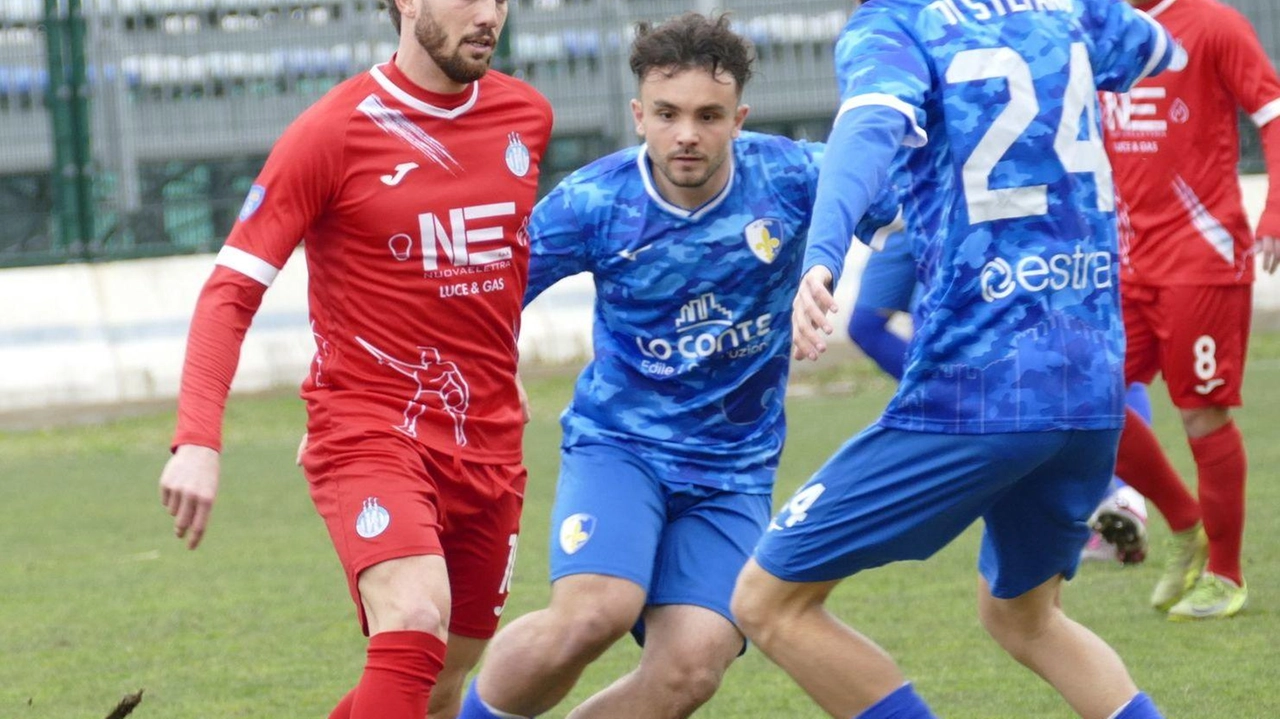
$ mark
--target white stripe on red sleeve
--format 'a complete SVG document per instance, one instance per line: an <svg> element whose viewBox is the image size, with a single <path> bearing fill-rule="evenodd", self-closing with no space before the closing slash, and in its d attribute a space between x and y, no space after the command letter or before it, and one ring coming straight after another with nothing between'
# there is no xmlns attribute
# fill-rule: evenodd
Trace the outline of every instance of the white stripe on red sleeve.
<svg viewBox="0 0 1280 719"><path fill-rule="evenodd" d="M223 266L240 273L268 287L272 284L280 270L268 262L248 252L229 245L224 245L215 259L215 264Z"/></svg>
<svg viewBox="0 0 1280 719"><path fill-rule="evenodd" d="M1260 128L1280 116L1280 98L1268 102L1250 116L1255 125Z"/></svg>

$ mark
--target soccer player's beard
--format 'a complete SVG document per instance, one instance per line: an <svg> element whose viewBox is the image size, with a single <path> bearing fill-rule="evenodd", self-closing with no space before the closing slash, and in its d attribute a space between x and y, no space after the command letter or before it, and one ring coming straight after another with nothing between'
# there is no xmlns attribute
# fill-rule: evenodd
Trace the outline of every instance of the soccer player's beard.
<svg viewBox="0 0 1280 719"><path fill-rule="evenodd" d="M659 162L654 163L660 171L673 186L683 188L696 188L704 186L720 168L726 159L727 154L706 157L707 167L705 172L692 176L687 174L677 175L672 169L676 156L688 153L679 149Z"/></svg>
<svg viewBox="0 0 1280 719"><path fill-rule="evenodd" d="M461 84L468 84L481 78L489 70L492 54L482 60L469 60L462 55L461 45L475 37L465 36L451 54L445 50L450 39L429 13L423 13L417 19L414 26L415 38L445 75L454 82Z"/></svg>

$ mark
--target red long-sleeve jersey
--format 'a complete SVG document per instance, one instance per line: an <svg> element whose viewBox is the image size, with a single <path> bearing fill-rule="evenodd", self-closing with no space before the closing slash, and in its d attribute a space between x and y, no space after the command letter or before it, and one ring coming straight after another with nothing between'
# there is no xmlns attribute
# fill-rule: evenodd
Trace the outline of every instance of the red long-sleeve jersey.
<svg viewBox="0 0 1280 719"><path fill-rule="evenodd" d="M1253 235L1249 227L1236 177L1239 154L1237 107L1242 108L1262 130L1271 187L1258 235L1280 236L1280 122L1280 81L1248 20L1237 11L1214 0L1165 0L1140 6L1165 27L1187 53L1187 65L1141 81L1127 95L1102 94L1107 148L1115 173L1121 234L1122 279L1127 283L1154 285L1245 284L1254 281Z"/></svg>
<svg viewBox="0 0 1280 719"><path fill-rule="evenodd" d="M397 429L424 444L470 461L505 464L521 460L522 418L515 383L518 329L528 263L526 224L536 196L538 165L549 139L552 115L548 101L525 83L492 71L457 95L441 95L418 88L390 61L339 85L295 120L275 145L201 294L189 336L174 444L197 444L220 449L222 413L244 335L264 293L297 245L305 239L310 315L318 350L303 386L311 421Z"/></svg>

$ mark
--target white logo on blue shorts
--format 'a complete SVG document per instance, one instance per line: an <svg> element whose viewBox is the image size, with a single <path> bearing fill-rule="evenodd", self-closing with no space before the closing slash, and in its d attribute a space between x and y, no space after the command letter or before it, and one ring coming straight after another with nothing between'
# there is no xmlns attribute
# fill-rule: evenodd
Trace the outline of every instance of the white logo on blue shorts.
<svg viewBox="0 0 1280 719"><path fill-rule="evenodd" d="M559 532L559 540L560 546L565 553L571 555L580 550L590 540L596 525L596 520L594 516L583 513L575 513L564 520L561 524Z"/></svg>

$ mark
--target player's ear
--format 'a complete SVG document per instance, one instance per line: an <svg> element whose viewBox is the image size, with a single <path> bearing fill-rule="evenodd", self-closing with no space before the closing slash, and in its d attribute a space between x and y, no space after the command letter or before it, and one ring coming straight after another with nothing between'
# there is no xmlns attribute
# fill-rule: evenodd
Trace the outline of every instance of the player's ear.
<svg viewBox="0 0 1280 719"><path fill-rule="evenodd" d="M417 0L390 0L395 2L402 18L416 18L417 14Z"/></svg>
<svg viewBox="0 0 1280 719"><path fill-rule="evenodd" d="M633 98L630 102L630 108L632 112L635 125L635 131L637 135L642 138L645 136L644 127L644 118L643 107L640 100Z"/></svg>
<svg viewBox="0 0 1280 719"><path fill-rule="evenodd" d="M749 105L742 104L738 106L735 112L734 123L734 129L732 135L733 138L737 138L742 130L744 122L749 113L750 109Z"/></svg>

